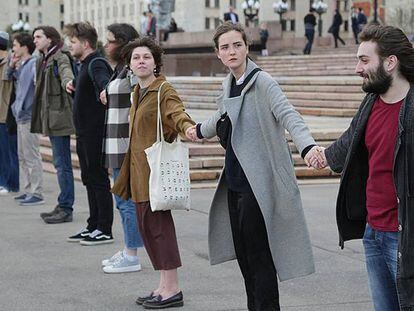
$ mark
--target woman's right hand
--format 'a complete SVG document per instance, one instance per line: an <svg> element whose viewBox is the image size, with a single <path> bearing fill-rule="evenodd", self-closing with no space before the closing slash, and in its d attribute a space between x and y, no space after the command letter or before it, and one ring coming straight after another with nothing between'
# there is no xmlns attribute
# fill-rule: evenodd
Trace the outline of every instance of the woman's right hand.
<svg viewBox="0 0 414 311"><path fill-rule="evenodd" d="M106 90L103 90L100 94L100 100L103 105L107 105L107 101Z"/></svg>
<svg viewBox="0 0 414 311"><path fill-rule="evenodd" d="M189 140L194 141L198 140L196 127L195 125L190 127L186 130L186 136Z"/></svg>

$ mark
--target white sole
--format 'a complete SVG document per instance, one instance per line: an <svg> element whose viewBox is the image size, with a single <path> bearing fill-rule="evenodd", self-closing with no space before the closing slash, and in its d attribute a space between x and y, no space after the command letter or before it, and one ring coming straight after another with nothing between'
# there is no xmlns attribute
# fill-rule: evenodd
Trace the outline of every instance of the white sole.
<svg viewBox="0 0 414 311"><path fill-rule="evenodd" d="M20 202L19 205L22 206L32 206L43 205L46 203L43 201L35 203L33 203L25 204L27 203Z"/></svg>
<svg viewBox="0 0 414 311"><path fill-rule="evenodd" d="M92 242L81 240L79 243L84 246L91 246L105 244L109 244L114 242L113 238L112 240L108 240L95 242Z"/></svg>
<svg viewBox="0 0 414 311"><path fill-rule="evenodd" d="M140 263L139 265L132 266L121 268L117 268L112 270L108 269L111 267L109 266L107 266L103 267L104 274L105 273L110 274L125 273L134 272L138 272L142 270Z"/></svg>

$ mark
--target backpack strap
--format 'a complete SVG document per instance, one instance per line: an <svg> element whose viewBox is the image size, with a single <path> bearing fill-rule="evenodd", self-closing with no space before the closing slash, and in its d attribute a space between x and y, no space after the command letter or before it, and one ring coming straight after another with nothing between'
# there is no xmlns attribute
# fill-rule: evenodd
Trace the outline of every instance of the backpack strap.
<svg viewBox="0 0 414 311"><path fill-rule="evenodd" d="M93 84L95 91L96 98L99 103L100 99L100 92L103 90L99 90L97 85L96 84L95 75L94 77L93 70L93 65L96 61L100 61L105 64L105 65L112 76L112 71L113 73L112 67L111 67L106 59L102 57L96 57L91 60L88 65L88 75Z"/></svg>

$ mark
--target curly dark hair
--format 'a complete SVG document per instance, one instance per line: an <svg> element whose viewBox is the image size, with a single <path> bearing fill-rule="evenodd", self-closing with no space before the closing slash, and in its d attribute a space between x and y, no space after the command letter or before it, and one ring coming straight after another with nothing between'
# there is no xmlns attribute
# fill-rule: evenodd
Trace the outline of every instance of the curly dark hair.
<svg viewBox="0 0 414 311"><path fill-rule="evenodd" d="M132 56L133 50L138 47L147 47L150 51L154 59L156 67L154 71L155 76L158 76L160 74L162 65L162 57L164 52L160 45L153 39L149 37L143 37L135 40L127 44L122 50L121 55L121 59L127 64L129 64Z"/></svg>
<svg viewBox="0 0 414 311"><path fill-rule="evenodd" d="M361 42L371 41L377 43L377 52L382 60L391 55L395 55L399 61L398 68L399 72L412 84L414 81L414 48L407 37L401 29L391 26L372 24L364 28L359 37Z"/></svg>

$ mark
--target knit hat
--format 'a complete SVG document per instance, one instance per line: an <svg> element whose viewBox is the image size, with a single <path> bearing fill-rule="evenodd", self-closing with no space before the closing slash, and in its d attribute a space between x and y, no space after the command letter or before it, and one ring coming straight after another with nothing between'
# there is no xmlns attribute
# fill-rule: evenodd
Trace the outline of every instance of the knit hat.
<svg viewBox="0 0 414 311"><path fill-rule="evenodd" d="M0 50L7 50L9 43L9 38L10 38L8 33L3 31L0 31Z"/></svg>

